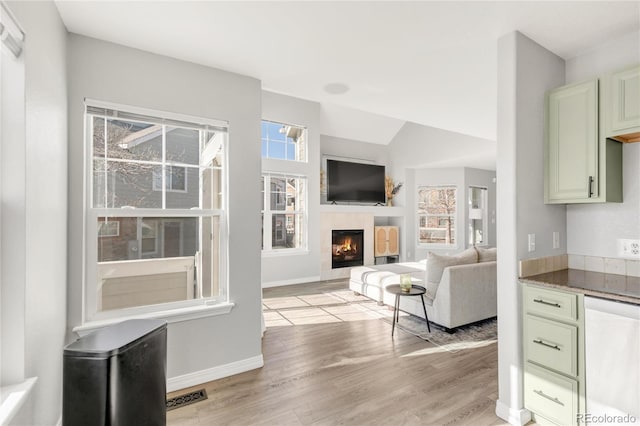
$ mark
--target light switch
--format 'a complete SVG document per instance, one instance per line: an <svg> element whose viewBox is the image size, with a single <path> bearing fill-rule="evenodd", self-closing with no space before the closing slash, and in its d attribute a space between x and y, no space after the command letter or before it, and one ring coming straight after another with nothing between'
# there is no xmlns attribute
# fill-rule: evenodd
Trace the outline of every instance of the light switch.
<svg viewBox="0 0 640 426"><path fill-rule="evenodd" d="M560 248L560 235L558 231L554 231L553 234L553 248L556 249Z"/></svg>
<svg viewBox="0 0 640 426"><path fill-rule="evenodd" d="M530 252L534 252L535 250L535 234L528 234L528 251Z"/></svg>

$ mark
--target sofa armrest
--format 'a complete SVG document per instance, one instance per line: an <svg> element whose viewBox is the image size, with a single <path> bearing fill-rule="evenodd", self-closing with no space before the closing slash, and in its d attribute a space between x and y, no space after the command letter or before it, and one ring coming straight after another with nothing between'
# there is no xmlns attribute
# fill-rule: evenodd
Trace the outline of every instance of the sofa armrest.
<svg viewBox="0 0 640 426"><path fill-rule="evenodd" d="M450 328L488 318L497 316L497 278L496 261L478 263L453 266L445 268L433 304L434 308L443 316L442 320Z"/></svg>

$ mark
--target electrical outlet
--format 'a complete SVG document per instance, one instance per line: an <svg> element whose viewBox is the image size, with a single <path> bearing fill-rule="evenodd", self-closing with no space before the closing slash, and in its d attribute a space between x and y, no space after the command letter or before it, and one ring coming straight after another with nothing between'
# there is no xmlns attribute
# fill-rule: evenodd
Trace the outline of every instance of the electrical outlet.
<svg viewBox="0 0 640 426"><path fill-rule="evenodd" d="M530 252L534 252L536 248L535 247L535 234L528 234L528 251Z"/></svg>
<svg viewBox="0 0 640 426"><path fill-rule="evenodd" d="M640 240L626 239L617 239L618 256L626 258L636 259L640 259Z"/></svg>
<svg viewBox="0 0 640 426"><path fill-rule="evenodd" d="M553 249L559 249L560 247L560 235L558 231L554 231L553 234Z"/></svg>

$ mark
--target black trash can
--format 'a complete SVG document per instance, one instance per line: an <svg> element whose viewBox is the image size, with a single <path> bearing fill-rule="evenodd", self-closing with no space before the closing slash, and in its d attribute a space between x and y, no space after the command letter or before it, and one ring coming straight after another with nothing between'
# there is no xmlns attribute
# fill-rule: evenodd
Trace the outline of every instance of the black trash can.
<svg viewBox="0 0 640 426"><path fill-rule="evenodd" d="M63 358L63 409L62 422L63 426L142 425L166 425L166 351L167 331L166 320L127 320L92 333L79 339L65 347Z"/></svg>

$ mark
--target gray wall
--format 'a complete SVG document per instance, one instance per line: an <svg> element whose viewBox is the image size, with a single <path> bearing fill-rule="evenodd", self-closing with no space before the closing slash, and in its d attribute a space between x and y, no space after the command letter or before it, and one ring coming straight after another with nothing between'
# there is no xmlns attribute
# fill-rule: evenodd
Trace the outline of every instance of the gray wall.
<svg viewBox="0 0 640 426"><path fill-rule="evenodd" d="M321 155L325 155L355 159L360 159L372 161L378 164L389 166L390 149L388 145L383 145L333 137L331 136L321 135L320 139L321 147Z"/></svg>
<svg viewBox="0 0 640 426"><path fill-rule="evenodd" d="M561 241L566 241L566 210L564 206L544 205L543 198L544 96L546 91L564 83L565 66L563 60L518 32L502 36L498 42L498 118L497 191L497 245L499 254L498 269L498 326L500 333L498 344L499 395L496 407L496 414L513 424L524 424L528 419L528 413L523 407L522 381L523 377L521 326L521 291L518 282L518 260L566 253L564 246L556 250L551 249L552 231L560 231ZM536 234L537 251L531 253L527 252L527 236L530 232Z"/></svg>
<svg viewBox="0 0 640 426"><path fill-rule="evenodd" d="M607 257L617 257L616 239L640 239L640 168L640 143L623 145L623 203L614 203L583 205L567 205L567 252L573 254ZM596 47L585 54L567 61L566 79L567 83L596 78L608 72L623 68L627 66L640 63L640 32L633 32L620 38ZM590 232L584 232L586 228Z"/></svg>
<svg viewBox="0 0 640 426"><path fill-rule="evenodd" d="M320 244L319 240L320 218L319 206L320 192L320 139L319 128L320 106L318 103L264 91L262 97L262 119L307 127L307 143L308 163L268 159L262 159L262 170L267 171L288 172L307 176L308 192L307 198L308 236L308 252L290 255L275 254L262 256L262 283L265 287L310 281L316 281L320 279Z"/></svg>
<svg viewBox="0 0 640 426"><path fill-rule="evenodd" d="M168 334L168 378L202 371L261 356L260 220L260 143L261 89L259 80L72 34L68 37L69 115L69 271L68 326L72 328L82 323L83 219L83 99L88 98L121 104L229 121L228 172L229 207L228 214L229 242L228 246L229 300L237 304L230 314L169 324Z"/></svg>
<svg viewBox="0 0 640 426"><path fill-rule="evenodd" d="M24 253L16 252L13 256L24 256L25 315L24 344L24 372L26 377L38 377L32 396L14 420L15 424L56 424L61 413L62 367L62 349L65 343L67 277L66 273L67 221L67 91L66 68L66 31L53 2L8 2L9 7L26 32L24 55L25 60L26 142L24 157L15 159L22 164L25 181L25 215L20 232L24 233ZM11 284L19 287L20 281Z"/></svg>

